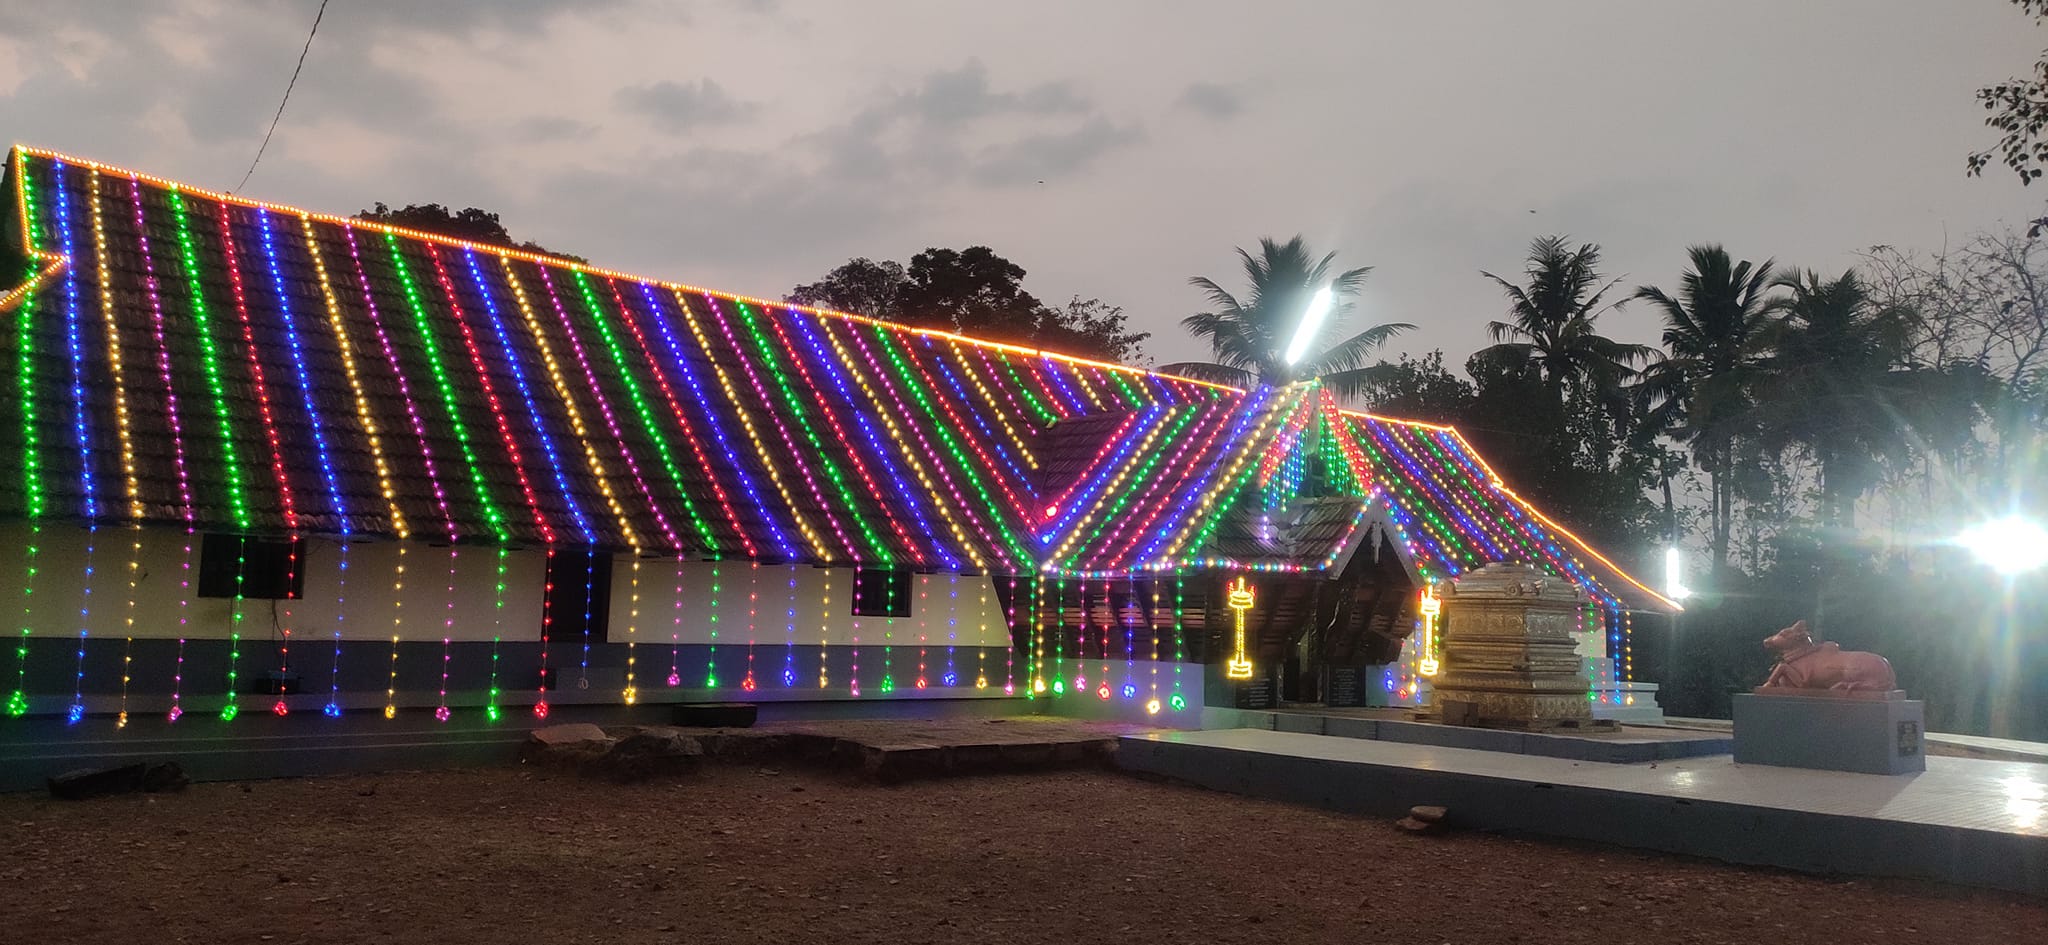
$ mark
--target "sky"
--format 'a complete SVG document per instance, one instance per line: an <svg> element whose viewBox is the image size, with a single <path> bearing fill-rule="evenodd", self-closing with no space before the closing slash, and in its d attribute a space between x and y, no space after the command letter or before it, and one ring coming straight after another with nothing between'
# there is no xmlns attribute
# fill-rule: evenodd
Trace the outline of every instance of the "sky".
<svg viewBox="0 0 2048 945"><path fill-rule="evenodd" d="M1720 241L1736 255L1840 272L1873 243L1927 248L2039 214L2048 191L2004 174L1966 178L1964 156L1996 142L1971 91L2032 67L2048 36L2005 0L1468 0L1458 3L1162 0L996 3L937 0L338 0L330 4L273 141L241 194L310 209L348 214L380 201L494 209L514 234L615 269L743 294L777 297L854 256L904 260L925 247L987 245L1027 269L1025 287L1046 301L1093 296L1124 307L1159 363L1203 357L1177 321L1204 306L1191 275L1240 284L1234 248L1299 234L1346 266L1374 267L1351 327L1390 320L1416 324L1386 354L1444 349L1454 365L1482 344L1505 304L1482 270L1515 275L1530 239L1550 232L1598 243L1623 286L1676 284L1689 244ZM305 39L319 0L0 0L0 136L222 190L235 188L254 157ZM1628 341L1655 341L1655 314L1639 304L1605 316L1607 331Z"/></svg>

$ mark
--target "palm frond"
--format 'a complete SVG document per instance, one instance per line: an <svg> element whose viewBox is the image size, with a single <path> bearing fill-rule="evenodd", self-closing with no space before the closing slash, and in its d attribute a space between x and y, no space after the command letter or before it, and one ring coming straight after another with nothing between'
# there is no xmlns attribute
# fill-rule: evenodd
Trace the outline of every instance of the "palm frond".
<svg viewBox="0 0 2048 945"><path fill-rule="evenodd" d="M1255 387L1259 381L1258 376L1242 369L1212 362L1178 362L1159 366L1153 369L1164 374L1175 375L1189 379L1243 388Z"/></svg>

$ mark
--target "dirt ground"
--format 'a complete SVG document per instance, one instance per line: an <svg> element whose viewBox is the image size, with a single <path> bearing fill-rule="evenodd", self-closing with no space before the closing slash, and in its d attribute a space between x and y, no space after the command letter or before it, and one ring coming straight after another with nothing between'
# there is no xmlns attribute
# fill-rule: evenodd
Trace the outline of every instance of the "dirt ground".
<svg viewBox="0 0 2048 945"><path fill-rule="evenodd" d="M1568 943L2048 942L2048 903L1929 885L1832 880L1622 851L1478 835L1410 836L1388 824L1096 772L995 776L878 787L838 774L714 765L689 780L622 787L516 768L196 786L183 794L64 803L29 794L0 797L0 941L27 943L432 943L436 945L679 942L842 943L988 942L1125 943Z"/></svg>

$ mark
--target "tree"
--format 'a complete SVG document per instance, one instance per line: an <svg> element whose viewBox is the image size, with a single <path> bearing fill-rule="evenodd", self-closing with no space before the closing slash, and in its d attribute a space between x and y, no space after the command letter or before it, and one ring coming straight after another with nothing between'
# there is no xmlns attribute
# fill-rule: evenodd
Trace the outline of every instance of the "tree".
<svg viewBox="0 0 2048 945"><path fill-rule="evenodd" d="M1187 362L1164 366L1161 370L1209 381L1247 387L1259 384L1282 384L1306 378L1317 378L1342 398L1363 394L1384 371L1366 361L1384 341L1414 326L1402 322L1372 326L1330 346L1321 342L1349 316L1370 269L1366 266L1331 275L1334 252L1316 258L1299 235L1284 243L1262 238L1258 256L1238 248L1250 292L1242 300L1210 278L1194 277L1189 282L1206 293L1213 310L1189 316L1181 322L1189 332L1209 342L1215 362ZM1334 306L1308 349L1312 352L1296 364L1288 365L1284 355L1314 294L1326 286L1334 296Z"/></svg>
<svg viewBox="0 0 2048 945"><path fill-rule="evenodd" d="M902 295L908 280L902 265L893 261L877 261L859 256L834 269L819 281L798 286L784 297L787 302L864 315L893 322L900 317Z"/></svg>
<svg viewBox="0 0 2048 945"><path fill-rule="evenodd" d="M1120 306L1111 305L1097 298L1083 299L1075 295L1063 308L1045 310L1033 340L1036 345L1050 350L1085 353L1092 357L1124 364L1146 364L1151 360L1143 351L1142 343L1151 336L1151 332L1133 332L1129 330L1128 317Z"/></svg>
<svg viewBox="0 0 2048 945"><path fill-rule="evenodd" d="M1439 348L1418 359L1403 353L1395 363L1380 361L1378 374L1364 397L1372 410L1395 417L1456 426L1467 420L1471 413L1476 393L1472 382L1450 372L1444 365L1444 354Z"/></svg>
<svg viewBox="0 0 2048 945"><path fill-rule="evenodd" d="M1618 425L1626 422L1628 407L1624 383L1635 374L1634 365L1649 358L1653 351L1649 346L1619 343L1597 332L1596 321L1601 313L1623 304L1601 305L1620 279L1603 281L1599 272L1600 248L1591 242L1570 250L1563 235L1538 237L1531 243L1524 272L1526 284L1518 285L1486 271L1481 274L1496 283L1510 300L1510 322L1492 321L1487 327L1496 344L1479 353L1514 363L1527 363L1539 372L1549 399L1562 408L1570 392L1582 392L1604 408Z"/></svg>
<svg viewBox="0 0 2048 945"><path fill-rule="evenodd" d="M2024 185L2042 176L2041 164L2048 163L2048 141L2043 141L2043 131L2048 128L2048 51L2033 66L2032 76L2024 79L2016 78L1977 90L1976 99L1991 115L1984 120L1986 125L2002 133L1996 156L1999 161L2018 175ZM1994 158L1992 148L1970 154L1967 160L1968 174L1979 177ZM2025 12L2037 20L2048 19L2048 0L2011 0ZM2037 232L2047 220L2035 222Z"/></svg>
<svg viewBox="0 0 2048 945"><path fill-rule="evenodd" d="M1910 346L1914 315L1902 307L1876 305L1853 269L1830 281L1811 271L1787 273L1774 284L1790 292L1770 307L1780 317L1759 333L1758 344L1766 353L1758 394L1766 406L1761 426L1767 449L1796 444L1816 462L1823 525L1841 527L1851 524L1854 502L1879 482L1883 460L1896 458L1908 448L1904 417L1899 407L1922 379L1901 367Z"/></svg>
<svg viewBox="0 0 2048 945"><path fill-rule="evenodd" d="M894 261L855 258L829 272L822 280L794 287L785 297L785 301L850 312L907 325L960 332L976 337L1121 363L1144 361L1142 343L1151 333L1131 331L1122 309L1097 299L1072 298L1064 307L1047 306L1021 287L1026 270L982 245L962 250L930 248L914 256L908 268Z"/></svg>
<svg viewBox="0 0 2048 945"><path fill-rule="evenodd" d="M973 329L980 335L998 340L1029 342L1034 336L1044 305L1021 286L1026 270L982 245L962 250L931 248L912 256L900 298L900 320L908 324L958 331Z"/></svg>
<svg viewBox="0 0 2048 945"><path fill-rule="evenodd" d="M1689 249L1691 269L1682 276L1679 293L1675 297L1656 287L1640 286L1633 297L1653 303L1666 321L1662 338L1668 354L1645 369L1643 383L1648 398L1675 420L1674 432L1691 447L1694 460L1709 476L1712 558L1716 569L1726 569L1738 474L1756 447L1753 388L1759 363L1756 338L1767 322L1774 263L1735 262L1720 245L1700 245Z"/></svg>
<svg viewBox="0 0 2048 945"><path fill-rule="evenodd" d="M454 212L437 203L424 205L412 204L395 210L382 202L377 202L373 209L357 212L355 219L421 231L482 244L505 247L587 264L588 260L582 257L553 252L535 243L514 240L503 225L498 214L473 207Z"/></svg>

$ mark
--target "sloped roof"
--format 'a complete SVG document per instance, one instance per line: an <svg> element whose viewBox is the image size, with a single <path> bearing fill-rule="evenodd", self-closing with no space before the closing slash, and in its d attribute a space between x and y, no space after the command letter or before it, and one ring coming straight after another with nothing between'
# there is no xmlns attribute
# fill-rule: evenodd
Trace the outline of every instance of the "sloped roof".
<svg viewBox="0 0 2048 945"><path fill-rule="evenodd" d="M1445 577L1500 553L1570 575L1587 587L1650 593L1506 490L1453 430L1340 412L1313 384L1245 391L1109 364L633 276L547 257L232 197L45 151L17 147L9 159L5 237L30 264L26 282L0 292L0 354L15 366L13 422L0 421L0 455L21 457L0 476L0 514L48 519L153 522L207 529L592 546L670 554L956 570L1122 572L1200 566L1317 569L1379 503L1410 540L1417 567ZM1342 457L1356 502L1321 502L1282 539L1244 524L1296 502L1303 454L1313 449Z"/></svg>

